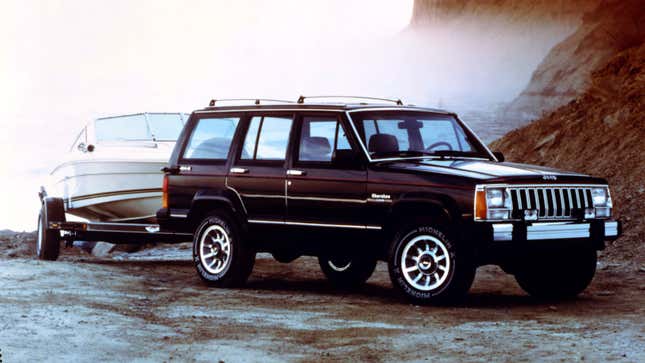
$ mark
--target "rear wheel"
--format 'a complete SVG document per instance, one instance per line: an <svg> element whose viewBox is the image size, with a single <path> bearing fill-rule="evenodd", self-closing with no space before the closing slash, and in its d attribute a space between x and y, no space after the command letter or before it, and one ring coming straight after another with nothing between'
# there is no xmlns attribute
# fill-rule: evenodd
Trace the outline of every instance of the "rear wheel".
<svg viewBox="0 0 645 363"><path fill-rule="evenodd" d="M458 246L438 228L422 224L413 227L403 228L395 237L391 246L388 261L390 278L394 286L414 302L424 304L453 302L463 298L472 284L475 273L475 267L466 245Z"/></svg>
<svg viewBox="0 0 645 363"><path fill-rule="evenodd" d="M62 200L50 198L44 200L39 214L36 247L36 254L38 259L54 261L59 257L60 251L60 242L61 240L60 231L49 228L49 222L65 222L65 216Z"/></svg>
<svg viewBox="0 0 645 363"><path fill-rule="evenodd" d="M210 285L220 287L229 287L242 286L246 281L251 273L255 260L255 252L244 242L239 228L232 218L225 212L214 212L203 219L194 236L193 247L193 259L198 273L201 279Z"/></svg>
<svg viewBox="0 0 645 363"><path fill-rule="evenodd" d="M318 257L320 267L328 280L335 286L343 288L360 286L368 280L374 272L377 262L376 258L368 256L327 256L323 255Z"/></svg>
<svg viewBox="0 0 645 363"><path fill-rule="evenodd" d="M573 298L587 288L591 282L596 271L597 253L593 248L586 247L574 249L545 251L534 254L517 267L515 273L515 278L521 288L531 295L538 298L553 299Z"/></svg>

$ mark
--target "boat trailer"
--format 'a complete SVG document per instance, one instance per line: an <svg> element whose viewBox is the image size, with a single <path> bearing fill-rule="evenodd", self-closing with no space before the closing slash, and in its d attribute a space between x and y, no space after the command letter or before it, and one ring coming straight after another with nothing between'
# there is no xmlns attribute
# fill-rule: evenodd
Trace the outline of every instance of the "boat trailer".
<svg viewBox="0 0 645 363"><path fill-rule="evenodd" d="M60 242L65 240L69 247L75 241L103 241L118 244L142 244L156 242L175 243L192 241L193 235L189 233L181 233L174 231L162 230L158 224L126 223L122 222L66 222L64 203L63 198L48 197L45 190L41 188L39 195L42 205L39 217L37 241L37 254L40 259L49 260L56 260L60 252Z"/></svg>

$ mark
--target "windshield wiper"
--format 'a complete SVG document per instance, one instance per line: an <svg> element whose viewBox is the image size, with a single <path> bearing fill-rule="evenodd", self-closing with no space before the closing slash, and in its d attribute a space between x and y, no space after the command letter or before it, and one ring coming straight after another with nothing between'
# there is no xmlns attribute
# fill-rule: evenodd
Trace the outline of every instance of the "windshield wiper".
<svg viewBox="0 0 645 363"><path fill-rule="evenodd" d="M485 159L486 157L481 155L477 153L465 151L455 150L439 150L428 154L430 155L437 156L442 158L449 157L470 157L483 158Z"/></svg>
<svg viewBox="0 0 645 363"><path fill-rule="evenodd" d="M372 156L381 157L388 157L395 156L404 157L427 156L436 156L435 153L428 152L424 151L414 150L401 150L397 151L392 151L376 153Z"/></svg>

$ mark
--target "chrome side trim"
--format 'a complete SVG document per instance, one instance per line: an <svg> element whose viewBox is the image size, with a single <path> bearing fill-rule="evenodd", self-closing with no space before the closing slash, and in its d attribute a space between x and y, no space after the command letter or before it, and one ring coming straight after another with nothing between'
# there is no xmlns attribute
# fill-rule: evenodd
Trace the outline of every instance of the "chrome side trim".
<svg viewBox="0 0 645 363"><path fill-rule="evenodd" d="M383 228L380 226L372 226L341 224L317 223L304 222L290 221L266 220L254 219L249 219L248 223L263 224L285 225L304 226L325 227L332 228L338 228L361 229L380 230Z"/></svg>
<svg viewBox="0 0 645 363"><path fill-rule="evenodd" d="M241 194L241 196L249 198L266 198L283 199L284 197L284 195L273 195L255 194Z"/></svg>
<svg viewBox="0 0 645 363"><path fill-rule="evenodd" d="M170 217L177 218L187 218L187 214L178 214L172 213L171 212Z"/></svg>
<svg viewBox="0 0 645 363"><path fill-rule="evenodd" d="M350 199L329 198L321 197L307 197L291 196L287 196L287 199L292 200L302 200L319 201L332 202L349 203L364 204L368 202L370 200Z"/></svg>
<svg viewBox="0 0 645 363"><path fill-rule="evenodd" d="M225 187L228 189L232 190L237 196L244 211L244 213L248 215L248 213L246 207L242 198L236 189L228 185L228 176L226 176L225 179Z"/></svg>

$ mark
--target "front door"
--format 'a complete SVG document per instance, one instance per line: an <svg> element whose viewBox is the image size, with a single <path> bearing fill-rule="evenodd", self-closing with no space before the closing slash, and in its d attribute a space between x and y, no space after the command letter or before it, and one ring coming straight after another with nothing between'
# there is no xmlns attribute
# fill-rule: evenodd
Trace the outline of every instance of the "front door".
<svg viewBox="0 0 645 363"><path fill-rule="evenodd" d="M248 120L244 140L238 149L235 161L229 171L227 182L227 186L235 191L241 198L250 223L284 223L286 211L286 197L285 193L286 173L285 160L294 116L287 114L265 113L267 114L252 114Z"/></svg>
<svg viewBox="0 0 645 363"><path fill-rule="evenodd" d="M291 158L290 167L287 171L287 224L306 225L333 228L343 228L366 229L364 215L366 203L366 170L359 161L354 165L339 166L332 163L332 158L336 150L347 151L353 149L337 113L307 113L299 115L297 126L294 130L294 144L291 149Z"/></svg>

